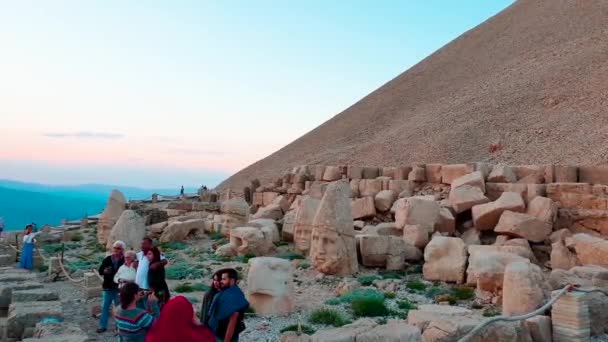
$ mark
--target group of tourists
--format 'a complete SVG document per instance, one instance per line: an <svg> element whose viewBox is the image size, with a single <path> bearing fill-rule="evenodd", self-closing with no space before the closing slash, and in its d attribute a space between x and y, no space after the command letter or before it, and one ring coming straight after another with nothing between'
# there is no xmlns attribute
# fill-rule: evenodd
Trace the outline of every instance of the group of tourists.
<svg viewBox="0 0 608 342"><path fill-rule="evenodd" d="M141 251L137 253L133 251L125 251L125 244L121 241L117 241L113 244L112 253L103 260L98 273L103 276L103 294L98 333L107 331L109 318L113 305L120 306L114 315L119 341L129 342L150 341L238 341L238 336L245 328L243 321L245 310L250 306L238 285L238 272L233 269L223 269L216 272L213 276L210 290L204 295L200 318L197 316L189 300L182 296L171 297L165 278L165 267L167 260L150 238L144 238L141 243Z"/></svg>

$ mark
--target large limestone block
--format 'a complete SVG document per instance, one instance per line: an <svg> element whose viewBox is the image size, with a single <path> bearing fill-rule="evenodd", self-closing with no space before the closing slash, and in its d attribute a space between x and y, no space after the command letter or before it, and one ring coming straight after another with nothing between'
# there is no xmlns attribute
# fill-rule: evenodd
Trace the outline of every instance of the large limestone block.
<svg viewBox="0 0 608 342"><path fill-rule="evenodd" d="M247 279L247 289L249 301L255 312L264 315L285 314L294 311L294 298L293 271L292 266L290 261L283 259L271 257L257 257L249 260L249 269Z"/></svg>
<svg viewBox="0 0 608 342"><path fill-rule="evenodd" d="M567 248L562 240L559 240L552 244L551 252L550 257L551 269L559 269L568 270L576 266L578 261L576 255Z"/></svg>
<svg viewBox="0 0 608 342"><path fill-rule="evenodd" d="M40 283L36 282L31 279L33 281L15 281L17 282L9 281L4 281L0 282L0 310L8 310L9 306L12 301L12 295L13 291L25 290L36 289L40 289L44 286Z"/></svg>
<svg viewBox="0 0 608 342"><path fill-rule="evenodd" d="M352 214L354 219L360 219L374 217L376 214L376 209L374 197L362 197L364 198L359 198L352 200L351 205Z"/></svg>
<svg viewBox="0 0 608 342"><path fill-rule="evenodd" d="M114 242L119 240L125 242L127 249L136 249L139 247L142 240L146 235L145 218L141 216L132 210L124 210L120 217L112 229L108 238L106 246L107 251L111 249Z"/></svg>
<svg viewBox="0 0 608 342"><path fill-rule="evenodd" d="M344 181L330 183L320 204L314 219L310 252L310 257L315 269L323 273L342 276L352 274L358 271L358 267L354 227L350 201L350 185Z"/></svg>
<svg viewBox="0 0 608 342"><path fill-rule="evenodd" d="M412 342L422 342L422 338L420 329L399 320L388 320L387 324L383 325L379 325L370 330L357 335L356 342L405 342L403 341Z"/></svg>
<svg viewBox="0 0 608 342"><path fill-rule="evenodd" d="M528 261L529 260L511 253L500 252L492 251L492 252L473 254L469 257L469 262L467 270L467 284L477 286L477 295L482 298L488 293L494 295L499 294L503 286L504 273L507 265L514 262Z"/></svg>
<svg viewBox="0 0 608 342"><path fill-rule="evenodd" d="M182 222L177 221L170 224L164 229L162 234L159 239L160 242L180 241L184 241L188 236L196 232L203 232L205 225L205 220L201 219L193 219Z"/></svg>
<svg viewBox="0 0 608 342"><path fill-rule="evenodd" d="M34 289L14 290L12 293L12 303L23 302L33 302L52 301L59 300L59 297L57 293L46 289L40 288Z"/></svg>
<svg viewBox="0 0 608 342"><path fill-rule="evenodd" d="M249 213L249 205L244 199L240 198L233 198L222 202L220 208L220 212L224 214L229 214L246 217ZM274 193L264 193L264 205L270 204L278 194ZM271 194L273 195L266 195Z"/></svg>
<svg viewBox="0 0 608 342"><path fill-rule="evenodd" d="M465 276L465 270L467 262L467 245L459 238L445 237L439 236L435 236L426 247L424 251L424 257L425 263L423 267L423 275L426 280L437 280L450 282L463 283Z"/></svg>
<svg viewBox="0 0 608 342"><path fill-rule="evenodd" d="M480 189L482 193L485 193L485 183L483 175L481 171L474 171L476 172L469 173L463 176L457 178L452 181L451 186L453 188L457 188L464 185L468 185L474 187L476 187Z"/></svg>
<svg viewBox="0 0 608 342"><path fill-rule="evenodd" d="M320 203L319 199L311 197L304 197L301 201L300 207L297 209L294 226L294 246L297 251L306 253L310 250L311 238L313 227L313 223L315 215Z"/></svg>
<svg viewBox="0 0 608 342"><path fill-rule="evenodd" d="M545 300L548 296L548 288L544 285L546 284L541 268L527 261L521 261L508 264L505 269L503 285L503 298L502 307L503 315L510 316L521 315L526 314L535 310L544 304Z"/></svg>
<svg viewBox="0 0 608 342"><path fill-rule="evenodd" d="M452 234L456 231L456 227L455 218L450 209L441 206L439 214L439 219L435 226L435 231L443 233L448 233Z"/></svg>
<svg viewBox="0 0 608 342"><path fill-rule="evenodd" d="M516 176L511 167L503 164L498 164L493 167L492 171L489 175L487 179L488 182L497 183L515 183L517 180Z"/></svg>
<svg viewBox="0 0 608 342"><path fill-rule="evenodd" d="M590 265L592 266L578 266L574 267L569 270L553 269L549 278L549 284L552 290L558 290L569 284L577 284L583 287L598 287L603 288L608 287L608 268L603 268L605 267Z"/></svg>
<svg viewBox="0 0 608 342"><path fill-rule="evenodd" d="M572 239L576 253L578 259L582 265L595 265L604 267L608 267L608 241L600 238L594 237L590 235L582 233L573 235Z"/></svg>
<svg viewBox="0 0 608 342"><path fill-rule="evenodd" d="M260 228L266 237L268 234L273 243L281 241L281 236L277 225L274 220L270 219L255 219L248 222L247 226Z"/></svg>
<svg viewBox="0 0 608 342"><path fill-rule="evenodd" d="M430 235L428 227L420 225L406 225L403 229L403 240L408 243L422 250L426 247L429 242L429 235Z"/></svg>
<svg viewBox="0 0 608 342"><path fill-rule="evenodd" d="M425 167L426 176L427 182L432 183L441 183L442 177L441 172L442 164L426 164Z"/></svg>
<svg viewBox="0 0 608 342"><path fill-rule="evenodd" d="M230 243L236 251L238 255L249 255L262 256L270 252L274 246L272 242L272 235L266 236L262 230L262 229L255 227L239 227L231 230L230 233Z"/></svg>
<svg viewBox="0 0 608 342"><path fill-rule="evenodd" d="M294 240L294 228L296 215L297 211L295 210L290 210L284 215L283 220L283 224L281 232L281 238L284 242L285 241L289 242Z"/></svg>
<svg viewBox="0 0 608 342"><path fill-rule="evenodd" d="M491 230L495 227L504 211L521 212L525 212L525 204L520 194L513 192L503 192L497 200L493 202L477 205L472 208L473 225L479 230Z"/></svg>
<svg viewBox="0 0 608 342"><path fill-rule="evenodd" d="M542 242L549 237L552 231L552 226L534 217L527 214L520 213L509 211L505 211L501 216L494 230L497 233L525 239L534 242Z"/></svg>
<svg viewBox="0 0 608 342"><path fill-rule="evenodd" d="M368 319L361 319L350 324L337 328L318 330L312 337L312 342L356 342L358 335L371 330L378 325L374 320Z"/></svg>
<svg viewBox="0 0 608 342"><path fill-rule="evenodd" d="M34 328L39 321L44 318L63 318L61 302L57 301L48 301L46 302L23 302L16 304L11 304L6 323L6 329L7 337L21 339L22 336L25 330L29 328Z"/></svg>
<svg viewBox="0 0 608 342"><path fill-rule="evenodd" d="M544 166L534 165L520 165L516 166L511 166L518 180L517 181L518 183L531 184L543 184L545 181L545 177L546 169Z"/></svg>
<svg viewBox="0 0 608 342"><path fill-rule="evenodd" d="M338 180L342 178L340 167L336 166L326 166L326 167L323 174L322 180L325 181L334 181Z"/></svg>
<svg viewBox="0 0 608 342"><path fill-rule="evenodd" d="M369 196L373 197L381 191L382 191L382 180L380 179L362 179L359 183L359 193L361 197L365 197Z"/></svg>
<svg viewBox="0 0 608 342"><path fill-rule="evenodd" d="M547 316L539 315L530 318L525 321L526 326L530 332L533 342L552 342L552 333L551 318Z"/></svg>
<svg viewBox="0 0 608 342"><path fill-rule="evenodd" d="M599 184L608 185L608 166L604 165L598 165L590 166L580 165L578 168L578 180L580 183Z"/></svg>
<svg viewBox="0 0 608 342"><path fill-rule="evenodd" d="M397 228L395 222L385 222L379 224L375 226L371 225L365 226L360 232L360 234L370 235L393 236L401 237L403 235L402 230Z"/></svg>
<svg viewBox="0 0 608 342"><path fill-rule="evenodd" d="M404 241L400 237L385 235L373 235L359 234L357 238L363 265L371 267L384 267L391 270L395 270L402 269L405 261L417 261L422 258L422 254L419 249Z"/></svg>
<svg viewBox="0 0 608 342"><path fill-rule="evenodd" d="M380 176L380 171L378 167L372 167L366 166L368 167L363 167L362 174L362 178L365 179L374 179Z"/></svg>
<svg viewBox="0 0 608 342"><path fill-rule="evenodd" d="M276 204L270 204L266 206L259 208L257 212L253 215L253 219L267 219L278 220L282 218L283 216L283 211L280 205Z"/></svg>
<svg viewBox="0 0 608 342"><path fill-rule="evenodd" d="M392 206L392 205L397 198L397 193L396 193L392 190L382 190L376 195L374 199L375 207L378 211L383 212L388 211Z"/></svg>
<svg viewBox="0 0 608 342"><path fill-rule="evenodd" d="M527 214L535 217L540 220L549 224L552 226L555 221L557 216L558 208L555 202L549 198L545 197L538 196L531 200L528 205Z"/></svg>
<svg viewBox="0 0 608 342"><path fill-rule="evenodd" d="M413 166L408 176L408 180L416 182L426 182L426 172L424 167L419 165L415 165L417 166Z"/></svg>
<svg viewBox="0 0 608 342"><path fill-rule="evenodd" d="M408 198L398 202L395 213L395 220L398 228L402 228L407 225L419 225L425 228L431 233L437 223L440 219L440 207L437 202L419 198Z"/></svg>
<svg viewBox="0 0 608 342"><path fill-rule="evenodd" d="M451 184L456 179L474 171L474 166L467 164L452 164L448 165L443 165L441 169L442 181L443 184Z"/></svg>
<svg viewBox="0 0 608 342"><path fill-rule="evenodd" d="M503 252L515 254L527 259L533 262L536 262L536 259L529 245L526 246L522 245L472 245L468 247L468 252L471 257L475 254L479 253L482 255L489 252Z"/></svg>
<svg viewBox="0 0 608 342"><path fill-rule="evenodd" d="M383 177L387 177L391 179L391 180L395 178L394 177L396 171L396 167L382 167L384 168L380 169L380 175Z"/></svg>
<svg viewBox="0 0 608 342"><path fill-rule="evenodd" d="M363 167L359 166L348 166L347 169L347 178L352 179L362 179L363 177Z"/></svg>
<svg viewBox="0 0 608 342"><path fill-rule="evenodd" d="M116 222L120 217L123 211L126 209L127 201L123 194L117 190L112 190L104 211L101 213L99 221L97 230L97 234L98 242L103 245L107 245L107 240L112 228Z"/></svg>
<svg viewBox="0 0 608 342"><path fill-rule="evenodd" d="M554 183L578 183L578 166L560 165L554 165Z"/></svg>
<svg viewBox="0 0 608 342"><path fill-rule="evenodd" d="M412 194L415 188L415 183L411 181L407 180L391 180L390 182L389 180L388 190L393 190L396 194L400 194L405 191L409 191Z"/></svg>
<svg viewBox="0 0 608 342"><path fill-rule="evenodd" d="M412 168L411 166L399 166L397 167L396 168L394 178L396 180L408 180L409 173L411 172Z"/></svg>
<svg viewBox="0 0 608 342"><path fill-rule="evenodd" d="M479 188L469 185L464 185L451 189L449 195L449 200L450 204L456 213L461 213L465 211L470 209L476 205L486 203L490 201Z"/></svg>

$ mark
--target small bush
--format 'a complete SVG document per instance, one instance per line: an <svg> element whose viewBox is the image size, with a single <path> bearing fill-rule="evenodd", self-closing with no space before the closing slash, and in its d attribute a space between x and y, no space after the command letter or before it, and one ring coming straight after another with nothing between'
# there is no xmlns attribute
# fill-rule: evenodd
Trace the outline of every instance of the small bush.
<svg viewBox="0 0 608 342"><path fill-rule="evenodd" d="M327 300L326 299L325 304L330 305L339 305L341 302L339 298L331 298Z"/></svg>
<svg viewBox="0 0 608 342"><path fill-rule="evenodd" d="M186 243L178 241L171 241L167 242L164 242L159 244L159 248L163 250L182 250L187 248L188 246Z"/></svg>
<svg viewBox="0 0 608 342"><path fill-rule="evenodd" d="M397 301L397 305L399 309L408 311L411 310L416 310L417 308L417 306L407 299L405 299Z"/></svg>
<svg viewBox="0 0 608 342"><path fill-rule="evenodd" d="M446 294L447 290L446 292L443 288L437 286L433 286L426 291L425 295L428 299L429 298L433 299L440 295L445 294Z"/></svg>
<svg viewBox="0 0 608 342"><path fill-rule="evenodd" d="M298 326L298 324L294 324L283 328L279 331L282 333L289 331L293 331L297 332L301 330L302 333L309 335L313 335L316 331L315 329L311 327L306 325L302 325Z"/></svg>
<svg viewBox="0 0 608 342"><path fill-rule="evenodd" d="M199 303L200 301L200 299L196 297L191 296L187 296L189 297L185 297L192 303ZM200 317L200 313L197 313L197 317Z"/></svg>
<svg viewBox="0 0 608 342"><path fill-rule="evenodd" d="M209 290L209 286L206 285L201 283L197 283L193 284L187 282L177 285L174 290L179 293L187 293L199 291L205 291Z"/></svg>
<svg viewBox="0 0 608 342"><path fill-rule="evenodd" d="M284 253L277 256L279 258L290 260L295 260L299 259L300 260L305 259L305 256L302 255L298 253L292 252L286 252L288 253Z"/></svg>
<svg viewBox="0 0 608 342"><path fill-rule="evenodd" d="M389 311L384 302L384 298L380 299L372 297L362 298L358 298L354 300L351 305L352 310L355 317L372 317L385 316L389 315Z"/></svg>
<svg viewBox="0 0 608 342"><path fill-rule="evenodd" d="M247 254L243 256L238 256L233 258L234 261L244 263L248 263L249 261L249 259L257 257L253 254Z"/></svg>
<svg viewBox="0 0 608 342"><path fill-rule="evenodd" d="M453 295L449 294L443 294L435 297L435 301L439 303L443 302L447 302L451 305L455 305L457 302L457 300Z"/></svg>
<svg viewBox="0 0 608 342"><path fill-rule="evenodd" d="M358 282L362 285L364 286L368 286L372 285L375 280L377 280L382 279L378 276L374 275L370 276L362 276L357 278Z"/></svg>
<svg viewBox="0 0 608 342"><path fill-rule="evenodd" d="M342 314L338 311L330 308L320 308L315 310L310 314L309 321L310 323L317 324L331 325L335 327L339 327L345 325L346 321Z"/></svg>
<svg viewBox="0 0 608 342"><path fill-rule="evenodd" d="M417 280L412 281L408 282L407 287L408 289L416 291L424 291L427 287L427 285L421 281Z"/></svg>
<svg viewBox="0 0 608 342"><path fill-rule="evenodd" d="M78 242L84 240L84 237L82 233L78 232L71 236L70 240L74 242Z"/></svg>
<svg viewBox="0 0 608 342"><path fill-rule="evenodd" d="M401 271L385 271L379 274L384 278L382 279L402 279L405 277L406 273L407 272Z"/></svg>
<svg viewBox="0 0 608 342"><path fill-rule="evenodd" d="M469 300L474 298L475 296L474 289L469 287L467 287L461 286L463 287L454 288L452 291L452 295L458 300Z"/></svg>
<svg viewBox="0 0 608 342"><path fill-rule="evenodd" d="M41 265L36 268L37 272L44 273L48 271L48 265L44 264Z"/></svg>
<svg viewBox="0 0 608 342"><path fill-rule="evenodd" d="M203 277L202 267L197 266L184 263L175 264L170 266L166 268L166 278L169 279L175 280L194 279Z"/></svg>
<svg viewBox="0 0 608 342"><path fill-rule="evenodd" d="M210 239L213 240L220 240L224 238L223 234L219 232L213 232L209 234Z"/></svg>
<svg viewBox="0 0 608 342"><path fill-rule="evenodd" d="M397 294L393 292L386 292L385 294L384 292L384 297L388 299L393 299L397 297Z"/></svg>
<svg viewBox="0 0 608 342"><path fill-rule="evenodd" d="M299 270L300 269L306 269L310 268L311 265L308 263L305 262L298 265Z"/></svg>
<svg viewBox="0 0 608 342"><path fill-rule="evenodd" d="M357 289L348 292L341 296L337 298L341 303L352 303L354 300L362 298L373 298L379 300L384 300L384 294L376 289Z"/></svg>

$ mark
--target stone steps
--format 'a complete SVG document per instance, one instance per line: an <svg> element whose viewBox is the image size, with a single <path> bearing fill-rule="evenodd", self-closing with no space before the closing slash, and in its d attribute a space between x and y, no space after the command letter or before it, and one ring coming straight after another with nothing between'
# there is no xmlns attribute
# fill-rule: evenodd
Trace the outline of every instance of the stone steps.
<svg viewBox="0 0 608 342"><path fill-rule="evenodd" d="M54 301L59 300L59 296L56 292L50 291L43 288L37 288L35 289L14 290L12 294L12 303L23 302L31 302L50 301Z"/></svg>

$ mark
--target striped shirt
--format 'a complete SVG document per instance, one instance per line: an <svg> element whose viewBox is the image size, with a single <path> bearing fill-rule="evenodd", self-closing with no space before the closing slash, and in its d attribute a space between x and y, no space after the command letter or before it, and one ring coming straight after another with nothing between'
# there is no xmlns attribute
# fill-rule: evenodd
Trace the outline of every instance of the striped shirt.
<svg viewBox="0 0 608 342"><path fill-rule="evenodd" d="M155 301L151 303L153 313L150 313L140 308L138 308L127 310L120 309L118 313L115 316L116 327L118 328L119 334L119 341L124 342L145 342L145 337L149 329L159 314L159 308L157 302Z"/></svg>

